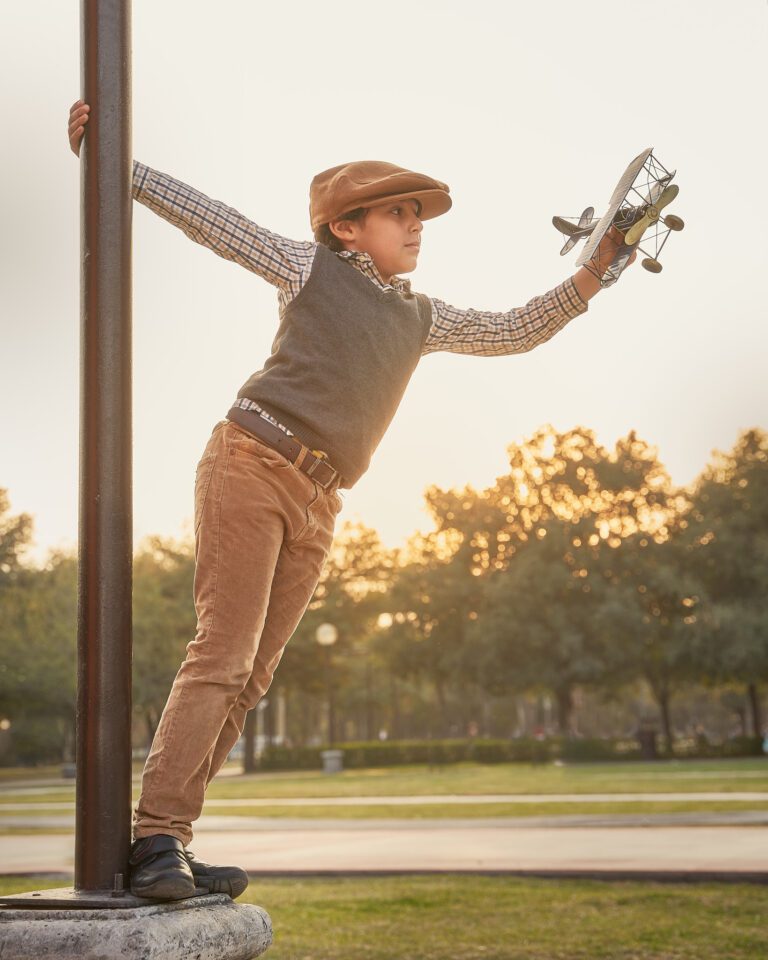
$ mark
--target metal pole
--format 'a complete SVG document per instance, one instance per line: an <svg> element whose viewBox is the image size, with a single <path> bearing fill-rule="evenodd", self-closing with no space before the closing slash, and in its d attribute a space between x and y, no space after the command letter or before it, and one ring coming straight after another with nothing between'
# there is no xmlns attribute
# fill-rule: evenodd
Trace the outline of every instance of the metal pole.
<svg viewBox="0 0 768 960"><path fill-rule="evenodd" d="M111 889L116 874L124 872L130 845L131 771L131 604L132 579L131 424L131 260L130 0L81 0L82 83L83 98L92 108L81 154L81 363L77 759L75 887L80 890Z"/></svg>

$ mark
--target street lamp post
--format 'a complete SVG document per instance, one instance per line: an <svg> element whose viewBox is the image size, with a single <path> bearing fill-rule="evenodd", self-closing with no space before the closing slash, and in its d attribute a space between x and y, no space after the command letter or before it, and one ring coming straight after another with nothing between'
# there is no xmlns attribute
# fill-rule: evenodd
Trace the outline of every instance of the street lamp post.
<svg viewBox="0 0 768 960"><path fill-rule="evenodd" d="M325 662L328 714L328 746L332 746L335 740L335 716L333 688L331 666L331 649L338 639L338 631L334 624L324 623L316 629L316 639L319 645L326 649Z"/></svg>
<svg viewBox="0 0 768 960"><path fill-rule="evenodd" d="M82 188L81 275L80 519L79 526L78 671L75 889L84 891L109 890L126 867L130 845L131 777L131 572L132 548L131 440L131 180L130 78L131 74L130 3L125 0L82 0L81 10L83 98L93 107L80 163Z"/></svg>

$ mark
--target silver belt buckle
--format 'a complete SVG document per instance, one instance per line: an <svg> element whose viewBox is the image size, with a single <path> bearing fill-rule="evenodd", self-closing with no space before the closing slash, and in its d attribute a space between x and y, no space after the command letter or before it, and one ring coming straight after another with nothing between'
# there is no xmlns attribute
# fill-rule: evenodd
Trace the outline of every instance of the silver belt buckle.
<svg viewBox="0 0 768 960"><path fill-rule="evenodd" d="M315 458L313 463L306 469L306 473L325 490L327 489L337 476L337 471L334 470L320 458ZM315 479L314 474L315 471L320 464L325 464L331 471L331 475L328 481L324 483L319 479Z"/></svg>

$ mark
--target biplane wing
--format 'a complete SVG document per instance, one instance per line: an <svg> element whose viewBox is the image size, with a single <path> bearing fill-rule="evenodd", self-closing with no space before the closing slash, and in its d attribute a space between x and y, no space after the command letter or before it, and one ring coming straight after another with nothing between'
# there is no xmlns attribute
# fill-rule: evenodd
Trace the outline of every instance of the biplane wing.
<svg viewBox="0 0 768 960"><path fill-rule="evenodd" d="M620 179L611 197L608 208L595 226L584 248L576 261L576 266L582 266L591 260L601 240L610 227L623 202L631 188L638 174L642 170L645 163L652 152L653 147L646 149L635 158L631 162Z"/></svg>

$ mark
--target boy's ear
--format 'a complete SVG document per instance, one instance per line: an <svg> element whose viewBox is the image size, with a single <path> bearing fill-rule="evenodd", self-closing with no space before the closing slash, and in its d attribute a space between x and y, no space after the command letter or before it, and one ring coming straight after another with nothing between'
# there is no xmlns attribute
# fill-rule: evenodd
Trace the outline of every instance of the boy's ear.
<svg viewBox="0 0 768 960"><path fill-rule="evenodd" d="M328 227L335 237L343 241L353 241L357 235L357 228L354 221L347 219L334 220L329 222Z"/></svg>

